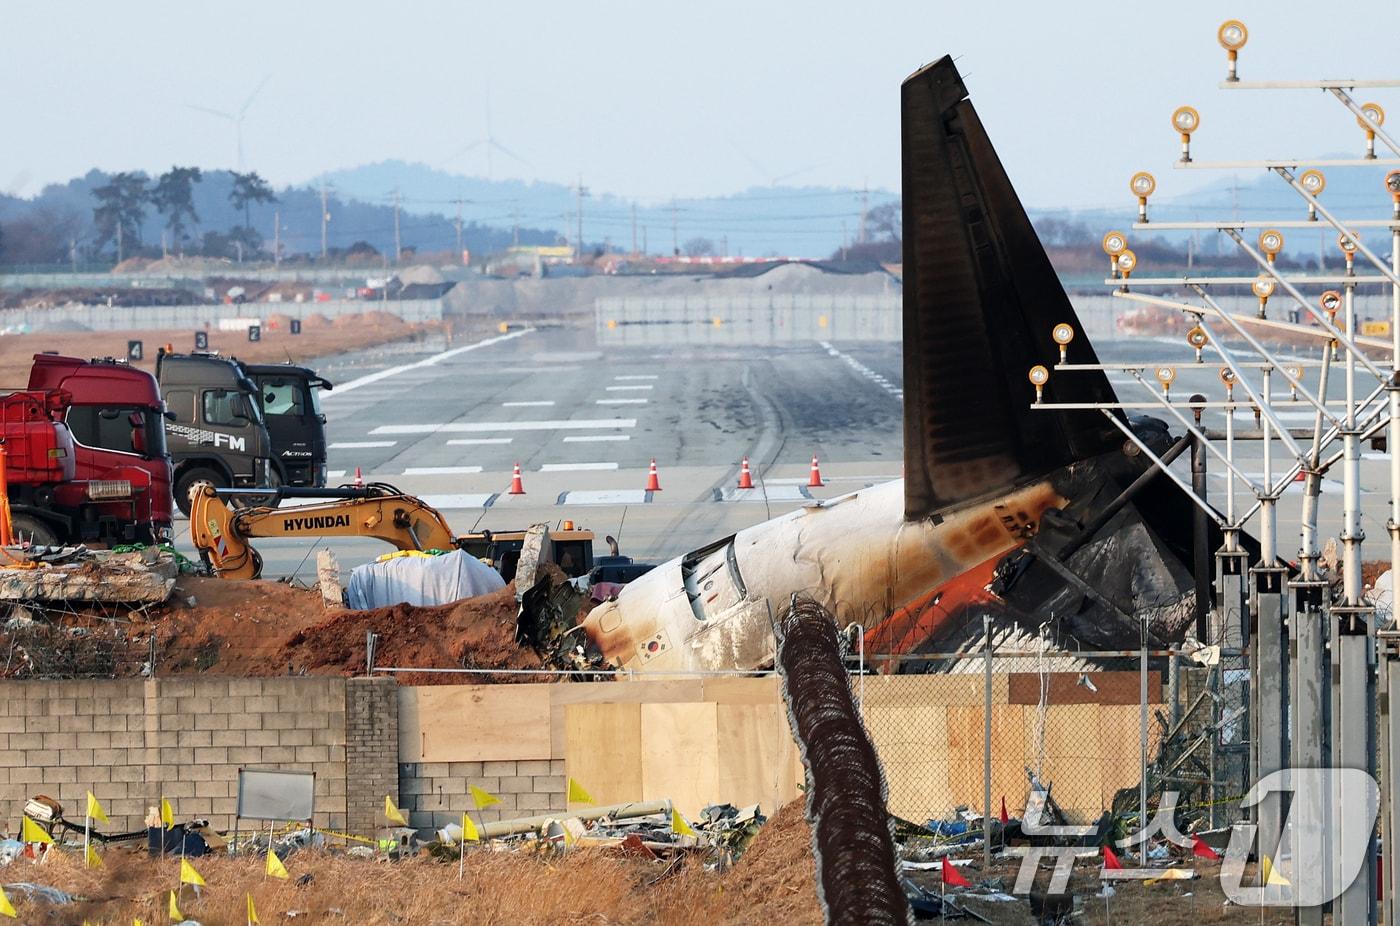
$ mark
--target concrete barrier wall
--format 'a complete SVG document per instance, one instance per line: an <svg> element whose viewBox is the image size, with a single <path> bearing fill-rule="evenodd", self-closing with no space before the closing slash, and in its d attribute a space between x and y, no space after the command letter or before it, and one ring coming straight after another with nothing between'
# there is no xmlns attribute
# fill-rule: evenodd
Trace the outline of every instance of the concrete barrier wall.
<svg viewBox="0 0 1400 926"><path fill-rule="evenodd" d="M699 345L753 345L795 343L819 340L899 342L902 338L902 299L898 293L881 295L834 295L778 294L744 296L676 296L596 299L595 320L599 344L623 346L690 344Z"/></svg>
<svg viewBox="0 0 1400 926"><path fill-rule="evenodd" d="M387 312L412 323L439 321L443 316L443 301L435 299L394 301L350 300L319 302L248 303L240 305L202 305L151 307L65 306L41 309L16 309L0 311L0 333L22 333L33 331L119 331L217 327L219 320L241 318L267 318L277 315L300 319L318 315L330 318L374 312Z"/></svg>

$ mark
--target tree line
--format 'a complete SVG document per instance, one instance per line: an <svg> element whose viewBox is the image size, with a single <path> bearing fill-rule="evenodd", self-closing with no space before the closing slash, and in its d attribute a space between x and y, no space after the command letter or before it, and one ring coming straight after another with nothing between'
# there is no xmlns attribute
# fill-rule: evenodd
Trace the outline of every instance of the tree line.
<svg viewBox="0 0 1400 926"><path fill-rule="evenodd" d="M142 246L141 230L149 207L165 218L165 233L161 252L184 253L193 242L192 232L198 229L199 218L194 202L194 187L204 179L200 167L173 167L151 181L141 172L124 172L113 175L107 183L93 189L93 218L96 234L95 249L99 255L111 246L118 262ZM231 205L245 215L243 224L225 233L207 231L199 249L201 253L222 253L231 248L241 260L245 252L251 255L262 250L263 238L251 225L251 205L278 202L271 186L256 172L232 172L232 186L227 198Z"/></svg>

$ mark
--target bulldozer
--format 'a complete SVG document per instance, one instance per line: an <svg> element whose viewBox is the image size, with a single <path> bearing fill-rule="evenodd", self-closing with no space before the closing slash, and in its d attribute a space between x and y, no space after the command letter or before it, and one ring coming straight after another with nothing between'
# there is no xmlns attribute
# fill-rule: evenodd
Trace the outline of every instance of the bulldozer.
<svg viewBox="0 0 1400 926"><path fill-rule="evenodd" d="M513 580L528 530L484 531L455 536L441 513L422 500L383 482L332 488L276 487L271 507L237 508L224 499L246 492L265 499L269 490L241 490L202 486L193 494L190 521L192 542L213 574L225 579L255 579L261 576L263 561L250 541L259 538L355 537L380 539L402 551L463 550L496 568L507 582ZM558 530L550 530L550 559L572 578L589 575L595 567L593 551L594 532L565 521ZM314 503L279 509L275 506L288 499L317 499Z"/></svg>

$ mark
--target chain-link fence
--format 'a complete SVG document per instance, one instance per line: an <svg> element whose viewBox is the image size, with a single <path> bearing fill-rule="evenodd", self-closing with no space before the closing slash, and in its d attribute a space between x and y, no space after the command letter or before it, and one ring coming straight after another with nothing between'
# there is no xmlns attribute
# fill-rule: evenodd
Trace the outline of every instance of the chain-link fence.
<svg viewBox="0 0 1400 926"><path fill-rule="evenodd" d="M982 813L989 777L992 814L999 814L1003 800L1012 817L1022 814L1033 777L1047 787L1069 822L1093 822L1105 811L1136 812L1145 765L1153 806L1162 787L1163 744L1174 734L1173 682L1170 651L1148 651L1144 675L1142 652L1068 653L1033 647L943 654L865 656L865 671L852 680L867 728L881 758L889 787L889 808L895 815L917 822L952 819L961 807Z"/></svg>

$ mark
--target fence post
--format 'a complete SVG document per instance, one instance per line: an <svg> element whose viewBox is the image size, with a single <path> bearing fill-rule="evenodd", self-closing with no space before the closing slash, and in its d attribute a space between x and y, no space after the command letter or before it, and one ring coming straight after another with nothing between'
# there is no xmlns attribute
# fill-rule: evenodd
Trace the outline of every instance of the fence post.
<svg viewBox="0 0 1400 926"><path fill-rule="evenodd" d="M1144 832L1147 825L1148 783L1147 779L1148 761L1148 637L1146 616L1140 622L1141 650L1139 677L1140 697L1139 738L1140 756L1139 813L1138 830L1140 835ZM1148 842L1144 839L1139 843L1138 850L1140 861L1145 864L1147 860Z"/></svg>
<svg viewBox="0 0 1400 926"><path fill-rule="evenodd" d="M983 775L984 805L983 834L984 838L983 865L984 876L991 870L991 844L992 794L991 771L993 680L993 646L991 614L984 614L983 622L985 641L984 670L984 732Z"/></svg>

